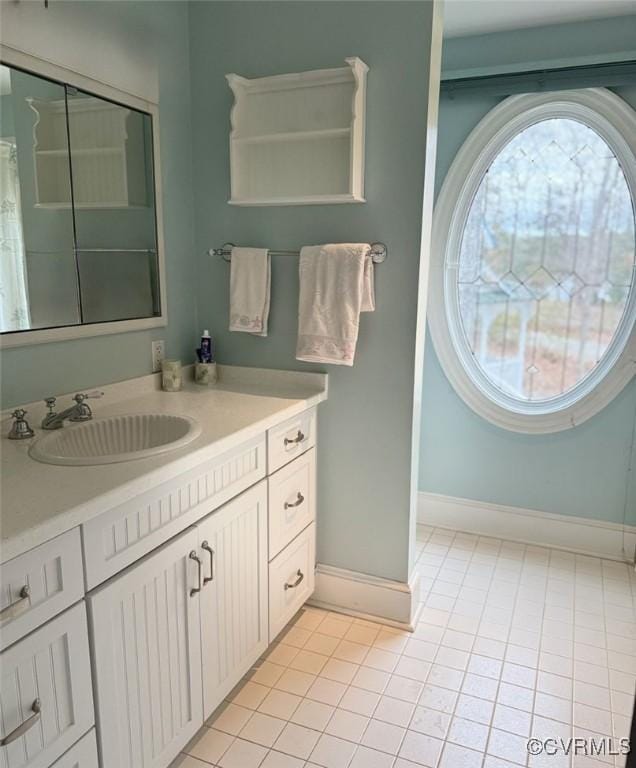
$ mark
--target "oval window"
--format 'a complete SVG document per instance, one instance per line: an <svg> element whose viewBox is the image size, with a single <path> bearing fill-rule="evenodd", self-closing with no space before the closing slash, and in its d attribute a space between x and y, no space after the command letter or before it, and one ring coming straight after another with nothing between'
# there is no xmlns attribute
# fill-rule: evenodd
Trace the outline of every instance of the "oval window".
<svg viewBox="0 0 636 768"><path fill-rule="evenodd" d="M577 423L592 413L580 408L576 419L569 412L596 391L616 366L627 368L620 377L623 386L634 372L634 359L621 359L633 342L635 318L636 226L634 210L635 157L621 128L602 111L580 101L600 92L635 123L633 111L612 93L597 90L513 97L498 107L489 141L471 134L467 143L472 150L472 162L463 147L449 172L436 209L435 245L442 270L445 335L451 346L439 355L443 365L452 356L450 378L455 385L460 367L460 395L472 387L466 402L494 422L523 431L548 431ZM438 354L440 345L440 323L432 305L429 317ZM440 237L440 205L450 206L446 237ZM487 133L489 115L475 132ZM486 408L474 407L486 398Z"/></svg>

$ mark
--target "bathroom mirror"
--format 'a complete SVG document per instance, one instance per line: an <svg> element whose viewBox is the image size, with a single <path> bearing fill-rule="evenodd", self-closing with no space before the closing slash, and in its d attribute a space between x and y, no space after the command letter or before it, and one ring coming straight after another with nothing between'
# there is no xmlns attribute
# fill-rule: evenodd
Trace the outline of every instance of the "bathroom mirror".
<svg viewBox="0 0 636 768"><path fill-rule="evenodd" d="M0 341L3 347L165 325L165 300L160 253L159 222L154 168L156 138L153 133L155 115L150 105L125 103L4 62L0 66Z"/></svg>

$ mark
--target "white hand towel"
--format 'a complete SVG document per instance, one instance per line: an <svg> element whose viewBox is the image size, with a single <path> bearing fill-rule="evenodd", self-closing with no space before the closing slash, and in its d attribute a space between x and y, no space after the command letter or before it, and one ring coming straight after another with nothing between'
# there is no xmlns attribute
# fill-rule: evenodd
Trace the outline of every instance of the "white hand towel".
<svg viewBox="0 0 636 768"><path fill-rule="evenodd" d="M336 244L338 245L308 246L302 248L300 256L300 268L299 325L296 358L300 360L352 366L354 359L359 327L359 316L361 311L375 311L373 271L369 244Z"/></svg>
<svg viewBox="0 0 636 768"><path fill-rule="evenodd" d="M231 256L230 287L230 331L246 332L261 336L267 336L270 303L271 261L268 249L232 247Z"/></svg>

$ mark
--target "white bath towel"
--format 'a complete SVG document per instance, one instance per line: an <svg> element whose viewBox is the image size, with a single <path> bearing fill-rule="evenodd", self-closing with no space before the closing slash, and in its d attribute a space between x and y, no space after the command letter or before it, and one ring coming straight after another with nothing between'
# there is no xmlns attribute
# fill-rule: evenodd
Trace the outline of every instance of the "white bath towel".
<svg viewBox="0 0 636 768"><path fill-rule="evenodd" d="M303 247L300 256L300 269L299 324L296 357L300 360L352 366L357 342L360 312L375 310L373 270L369 244L333 244L329 245Z"/></svg>
<svg viewBox="0 0 636 768"><path fill-rule="evenodd" d="M270 303L271 261L268 249L237 247L233 247L231 254L230 289L230 317L229 330L250 333L260 336L267 336Z"/></svg>

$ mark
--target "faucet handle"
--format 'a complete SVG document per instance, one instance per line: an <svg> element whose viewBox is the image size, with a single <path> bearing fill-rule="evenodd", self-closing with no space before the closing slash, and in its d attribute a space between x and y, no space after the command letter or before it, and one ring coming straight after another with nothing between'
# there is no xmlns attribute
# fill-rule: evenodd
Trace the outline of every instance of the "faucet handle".
<svg viewBox="0 0 636 768"><path fill-rule="evenodd" d="M49 410L49 414L53 414L56 403L56 397L48 397L44 399L44 401Z"/></svg>
<svg viewBox="0 0 636 768"><path fill-rule="evenodd" d="M34 432L29 425L25 418L27 411L23 409L19 408L13 411L12 415L15 420L8 435L8 439L26 439L34 436Z"/></svg>
<svg viewBox="0 0 636 768"><path fill-rule="evenodd" d="M84 400L102 397L104 393L99 391L95 391L88 393L78 393L72 399L78 404L74 409L74 414L69 417L69 421L77 422L86 421L92 419L92 411L88 404L84 403Z"/></svg>
<svg viewBox="0 0 636 768"><path fill-rule="evenodd" d="M73 398L78 404L82 403L86 399L96 399L101 398L104 394L104 392L96 390L88 393L80 393L76 394Z"/></svg>

